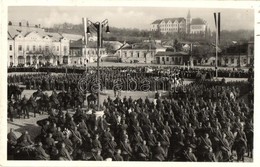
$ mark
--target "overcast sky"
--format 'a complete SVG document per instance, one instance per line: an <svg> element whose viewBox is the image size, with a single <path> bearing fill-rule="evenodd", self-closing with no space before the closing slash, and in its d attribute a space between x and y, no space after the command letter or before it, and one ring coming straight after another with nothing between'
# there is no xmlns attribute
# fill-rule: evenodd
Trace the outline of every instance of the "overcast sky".
<svg viewBox="0 0 260 167"><path fill-rule="evenodd" d="M130 28L149 29L150 23L157 19L173 17L184 17L186 18L188 10L190 10L192 18L200 17L206 20L213 31L215 30L214 26L214 22L213 13L217 11L221 12L221 29L229 30L246 29L254 29L254 11L251 9L216 9L208 8L204 9L194 8L159 7L101 7L103 6L95 7L56 7L52 6L44 7L43 6L39 7L30 6L30 7L21 6L17 7L12 6L8 8L8 20L13 21L27 20L31 23L36 24L40 24L45 27L49 27L54 24L66 22L76 24L82 23L82 17L88 17L92 22L101 21L108 18L109 22L109 25L113 27L126 28Z"/></svg>

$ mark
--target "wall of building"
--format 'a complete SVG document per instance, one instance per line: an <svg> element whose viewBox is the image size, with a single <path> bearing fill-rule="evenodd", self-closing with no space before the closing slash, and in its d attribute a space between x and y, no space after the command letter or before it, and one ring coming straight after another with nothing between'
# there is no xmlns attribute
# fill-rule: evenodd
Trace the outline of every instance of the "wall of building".
<svg viewBox="0 0 260 167"><path fill-rule="evenodd" d="M57 64L58 60L59 59L60 59L60 63L63 64L61 60L63 56L69 56L69 41L65 38L60 41L54 41L49 37L47 36L43 37L35 32L32 32L24 36L21 34L17 35L13 40L9 40L8 43L8 48L9 52L8 59L8 66L10 66L10 62L13 62L14 67L15 66L19 65L29 66L33 64L41 64L39 63L45 64L47 61L55 65ZM10 45L12 45L12 51L9 50ZM12 60L10 56L12 56ZM52 55L51 57L49 56Z"/></svg>
<svg viewBox="0 0 260 167"><path fill-rule="evenodd" d="M171 65L182 65L183 63L183 56L156 56L155 59L156 61L155 62L156 64Z"/></svg>
<svg viewBox="0 0 260 167"><path fill-rule="evenodd" d="M149 51L140 49L134 50L136 49L132 49L126 50L127 49L123 49L119 52L120 54L121 60L122 62L131 63L154 63L154 56L156 52L155 50Z"/></svg>
<svg viewBox="0 0 260 167"><path fill-rule="evenodd" d="M247 66L248 64L248 56L246 55L227 55L229 56L225 56L221 57L220 62L221 60L221 65L224 66L228 66L235 67L239 65L243 66ZM240 64L239 62L240 60Z"/></svg>
<svg viewBox="0 0 260 167"><path fill-rule="evenodd" d="M206 31L206 25L191 25L190 28L190 33L192 34L196 34L203 33L203 35Z"/></svg>

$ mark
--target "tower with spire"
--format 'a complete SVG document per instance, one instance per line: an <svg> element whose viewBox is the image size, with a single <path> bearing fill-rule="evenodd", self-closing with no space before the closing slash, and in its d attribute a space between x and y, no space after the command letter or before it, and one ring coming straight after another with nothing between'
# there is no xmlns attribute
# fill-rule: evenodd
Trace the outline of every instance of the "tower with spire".
<svg viewBox="0 0 260 167"><path fill-rule="evenodd" d="M190 29L191 19L190 10L189 10L187 15L186 22L186 34L190 34Z"/></svg>

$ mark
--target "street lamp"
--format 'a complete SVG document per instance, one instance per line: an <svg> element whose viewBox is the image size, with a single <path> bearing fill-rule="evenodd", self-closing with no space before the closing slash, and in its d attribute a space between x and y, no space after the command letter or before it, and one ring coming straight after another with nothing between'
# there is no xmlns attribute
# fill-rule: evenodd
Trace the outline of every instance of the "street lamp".
<svg viewBox="0 0 260 167"><path fill-rule="evenodd" d="M110 33L109 27L108 25L108 21L106 18L104 21L100 22L96 22L94 23L89 20L87 22L87 34L91 34L91 30L95 31L97 34L97 76L98 92L97 102L97 106L98 112L100 109L100 71L99 67L100 59L100 47L101 49L103 47L102 36L103 29L106 25L106 33Z"/></svg>

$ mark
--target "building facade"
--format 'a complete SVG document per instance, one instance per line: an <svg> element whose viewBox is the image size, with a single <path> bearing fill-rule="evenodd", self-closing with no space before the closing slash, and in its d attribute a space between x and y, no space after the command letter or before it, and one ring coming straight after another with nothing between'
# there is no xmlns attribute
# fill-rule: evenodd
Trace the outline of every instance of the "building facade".
<svg viewBox="0 0 260 167"><path fill-rule="evenodd" d="M165 51L166 49L167 48L163 48L161 45L154 42L142 42L144 43L139 43L131 45L126 45L128 46L122 47L120 50L119 49L117 54L120 55L121 62L130 63L155 63L155 54L160 51Z"/></svg>
<svg viewBox="0 0 260 167"><path fill-rule="evenodd" d="M233 67L242 66L240 67L249 66L253 66L254 64L254 43L253 41L249 41L248 43L243 44L239 44L232 46L227 49L226 50L220 58L220 62L222 66L229 66Z"/></svg>
<svg viewBox="0 0 260 167"><path fill-rule="evenodd" d="M155 61L156 59L155 63L157 64L170 65L183 65L189 58L189 54L185 52L178 52L166 51L164 52L158 52L155 56Z"/></svg>
<svg viewBox="0 0 260 167"><path fill-rule="evenodd" d="M21 22L19 25L14 25L9 21L8 30L8 66L42 66L46 64L51 64L55 65L64 64L69 64L68 60L69 54L69 40L64 37L58 33L52 33L46 32L38 26L29 26L28 22L24 26Z"/></svg>
<svg viewBox="0 0 260 167"><path fill-rule="evenodd" d="M88 63L96 62L97 60L97 42L95 41L88 41L86 46L82 40L81 38L80 40L74 41L70 43L70 59L71 65L85 65ZM99 49L99 54L101 58L100 61L103 61L104 57L107 57L107 52L105 47Z"/></svg>
<svg viewBox="0 0 260 167"><path fill-rule="evenodd" d="M190 26L190 34L206 34L207 30L207 25L205 21L203 19L199 18L196 18L192 19Z"/></svg>

